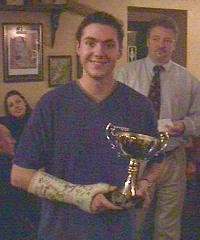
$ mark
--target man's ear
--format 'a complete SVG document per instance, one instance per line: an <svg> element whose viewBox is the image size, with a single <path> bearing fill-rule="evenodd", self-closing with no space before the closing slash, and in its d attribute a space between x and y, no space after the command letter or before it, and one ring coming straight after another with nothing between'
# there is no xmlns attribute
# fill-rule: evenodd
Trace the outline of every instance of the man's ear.
<svg viewBox="0 0 200 240"><path fill-rule="evenodd" d="M118 59L120 59L122 55L123 51L123 48L121 46L119 49Z"/></svg>
<svg viewBox="0 0 200 240"><path fill-rule="evenodd" d="M149 38L147 38L146 41L146 45L149 49Z"/></svg>
<svg viewBox="0 0 200 240"><path fill-rule="evenodd" d="M79 57L80 47L80 42L78 41L76 41L76 52Z"/></svg>

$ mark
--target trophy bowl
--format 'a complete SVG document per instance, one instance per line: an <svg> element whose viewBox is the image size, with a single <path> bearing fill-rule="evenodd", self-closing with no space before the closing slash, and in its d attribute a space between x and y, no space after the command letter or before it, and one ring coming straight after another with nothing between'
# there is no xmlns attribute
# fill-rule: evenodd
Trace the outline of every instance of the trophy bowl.
<svg viewBox="0 0 200 240"><path fill-rule="evenodd" d="M138 182L138 176L140 161L141 160L149 161L152 158L159 155L163 151L167 145L167 140L169 139L169 135L167 132L163 132L160 134L160 138L156 138L151 136L135 133L128 128L116 126L110 123L106 126L106 135L112 148L116 150L119 156L127 156L129 159L128 171L128 175L123 187L119 190L109 193L105 194L106 198L116 205L118 205L122 207L126 207L131 205L136 207L142 204L143 198L137 196Z"/></svg>

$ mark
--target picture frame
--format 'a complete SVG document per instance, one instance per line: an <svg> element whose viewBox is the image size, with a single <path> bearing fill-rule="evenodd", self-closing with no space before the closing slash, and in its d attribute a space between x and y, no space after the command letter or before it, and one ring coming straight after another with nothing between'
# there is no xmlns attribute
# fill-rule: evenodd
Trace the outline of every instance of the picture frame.
<svg viewBox="0 0 200 240"><path fill-rule="evenodd" d="M76 60L77 66L76 70L77 68L77 79L81 78L83 71L82 64L81 66L80 60L78 55L76 55L76 58L77 62Z"/></svg>
<svg viewBox="0 0 200 240"><path fill-rule="evenodd" d="M137 60L137 46L128 46L128 61L129 63L134 61Z"/></svg>
<svg viewBox="0 0 200 240"><path fill-rule="evenodd" d="M72 57L69 55L64 55L60 56L49 56L48 59L49 77L49 87L54 87L62 85L72 80Z"/></svg>
<svg viewBox="0 0 200 240"><path fill-rule="evenodd" d="M42 24L38 23L37 24L23 23L2 23L3 41L3 64L4 82L8 83L19 82L24 82L41 81L43 72L43 55L42 50L43 52L42 43Z"/></svg>
<svg viewBox="0 0 200 240"><path fill-rule="evenodd" d="M14 5L15 6L19 5L23 5L25 1L23 0L5 0L5 4L10 5Z"/></svg>

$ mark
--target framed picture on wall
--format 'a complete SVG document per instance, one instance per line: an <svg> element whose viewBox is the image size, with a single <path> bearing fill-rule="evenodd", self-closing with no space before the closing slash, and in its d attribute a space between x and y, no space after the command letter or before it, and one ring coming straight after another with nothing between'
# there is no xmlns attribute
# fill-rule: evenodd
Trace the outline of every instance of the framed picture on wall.
<svg viewBox="0 0 200 240"><path fill-rule="evenodd" d="M76 55L77 65L77 77L78 79L81 78L82 74L83 71L82 66L80 62L79 57L80 56Z"/></svg>
<svg viewBox="0 0 200 240"><path fill-rule="evenodd" d="M42 80L42 69L43 65L42 56L42 24L17 23L2 23L3 31L3 62L4 82L25 82L38 81Z"/></svg>
<svg viewBox="0 0 200 240"><path fill-rule="evenodd" d="M128 46L128 62L132 62L136 60L137 58L137 47L135 46Z"/></svg>
<svg viewBox="0 0 200 240"><path fill-rule="evenodd" d="M67 55L63 55L65 56L50 56L48 57L49 73L49 86L52 87L58 86L64 84L72 80L72 60L71 56Z"/></svg>

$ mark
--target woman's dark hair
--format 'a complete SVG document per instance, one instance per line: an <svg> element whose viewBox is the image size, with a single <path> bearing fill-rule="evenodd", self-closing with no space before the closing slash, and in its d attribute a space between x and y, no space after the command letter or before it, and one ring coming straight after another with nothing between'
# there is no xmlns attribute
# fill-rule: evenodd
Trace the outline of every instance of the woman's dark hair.
<svg viewBox="0 0 200 240"><path fill-rule="evenodd" d="M101 12L95 12L90 14L86 17L83 20L79 26L77 31L76 34L76 40L80 43L81 38L84 30L86 26L87 26L90 24L97 23L107 25L113 27L117 32L119 44L120 48L122 48L122 44L124 35L123 28L121 23L118 19L111 15L105 12Z"/></svg>
<svg viewBox="0 0 200 240"><path fill-rule="evenodd" d="M7 99L12 96L17 95L22 99L23 99L24 102L26 107L25 116L25 117L29 117L32 111L31 107L30 106L24 96L19 92L15 90L10 90L12 91L7 92L4 99L4 109L7 116L12 116L9 112L8 106Z"/></svg>

